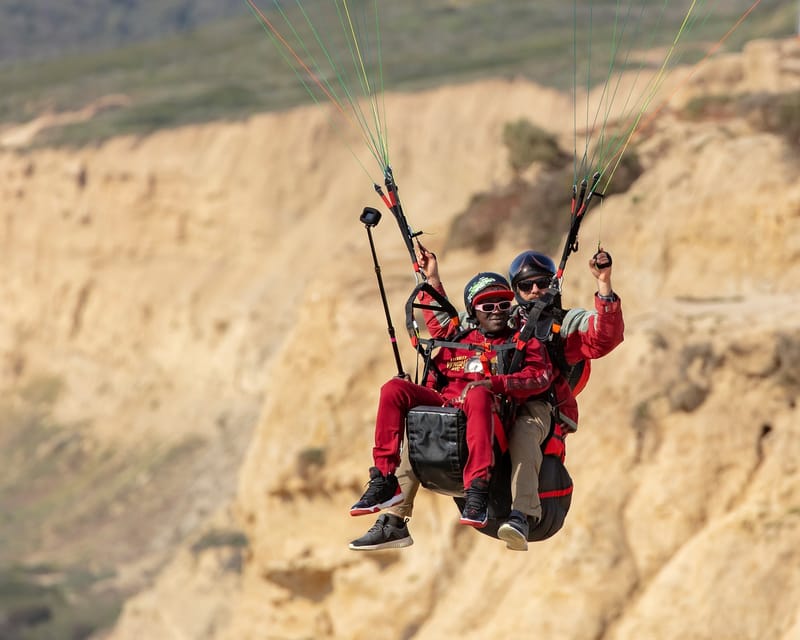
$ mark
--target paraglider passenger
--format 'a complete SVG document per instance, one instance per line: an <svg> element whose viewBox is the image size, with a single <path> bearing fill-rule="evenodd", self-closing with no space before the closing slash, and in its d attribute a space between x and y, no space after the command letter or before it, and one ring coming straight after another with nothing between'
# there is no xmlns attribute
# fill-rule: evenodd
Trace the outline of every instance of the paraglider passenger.
<svg viewBox="0 0 800 640"><path fill-rule="evenodd" d="M473 349L454 346L442 347L434 357L432 370L424 386L397 376L382 386L376 420L373 461L367 490L349 512L354 516L374 513L402 502L404 497L395 472L400 462L401 441L408 412L417 405L461 407L466 416L467 460L463 470L465 501L460 520L462 524L480 528L485 527L488 516L488 485L493 463L493 435L496 394L523 399L545 392L552 384L553 370L543 345L534 339L527 344L523 365L516 373L504 375L497 374L489 357L479 357ZM514 294L507 280L498 273L483 272L470 279L464 290L464 305L478 327L459 337L459 342L487 346L505 344L514 331L509 325ZM425 310L426 322L432 321L433 312ZM437 383L436 371L442 374L444 383ZM454 335L459 329L451 324L449 330ZM422 304L429 294L421 292Z"/></svg>
<svg viewBox="0 0 800 640"><path fill-rule="evenodd" d="M553 391L555 423L554 436L545 441L549 432L541 426L543 402L529 402L520 408L508 439L512 468L512 491L516 499L507 522L499 527L498 535L513 550L526 550L529 524L535 524L541 516L541 505L538 495L538 478L544 454L565 457L564 437L578 428L578 405L575 397L586 384L590 371L590 360L606 355L622 342L624 327L620 300L611 287L611 257L601 249L589 262L590 271L597 282L594 311L577 308L563 311L559 300L554 301L549 317L555 316L561 330L547 343L556 374ZM520 329L524 325L533 304L550 292L550 286L556 273L556 265L547 255L533 251L525 251L514 258L509 268L509 276L519 306L513 314Z"/></svg>

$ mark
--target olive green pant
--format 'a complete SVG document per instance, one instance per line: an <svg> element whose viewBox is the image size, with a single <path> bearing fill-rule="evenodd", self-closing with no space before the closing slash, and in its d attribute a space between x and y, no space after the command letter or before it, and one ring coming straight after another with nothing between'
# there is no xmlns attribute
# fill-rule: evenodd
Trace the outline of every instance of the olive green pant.
<svg viewBox="0 0 800 640"><path fill-rule="evenodd" d="M550 427L551 405L543 401L531 401L518 408L517 415L509 436L509 450L511 461L511 480L512 508L535 518L541 519L541 506L538 494L538 477L542 462L541 446L548 434ZM414 500L420 485L409 461L406 446L401 453L401 462L395 473L403 493L404 498L402 502L390 508L388 512L402 518L411 518Z"/></svg>

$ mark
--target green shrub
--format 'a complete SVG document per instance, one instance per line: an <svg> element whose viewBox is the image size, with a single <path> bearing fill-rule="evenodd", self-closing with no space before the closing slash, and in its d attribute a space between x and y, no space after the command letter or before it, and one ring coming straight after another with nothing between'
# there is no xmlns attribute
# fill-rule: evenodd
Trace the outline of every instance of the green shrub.
<svg viewBox="0 0 800 640"><path fill-rule="evenodd" d="M777 105L778 117L777 130L780 132L793 144L800 147L800 91L782 96Z"/></svg>
<svg viewBox="0 0 800 640"><path fill-rule="evenodd" d="M207 532L191 546L192 553L197 554L208 549L224 547L241 548L247 547L249 543L247 536L243 532L236 530L218 530L214 529Z"/></svg>
<svg viewBox="0 0 800 640"><path fill-rule="evenodd" d="M754 128L783 136L792 145L800 148L800 91L780 94L766 93L745 94L736 96L722 95L701 96L693 99L683 108L682 116L692 120L710 120L737 117L747 119Z"/></svg>
<svg viewBox="0 0 800 640"><path fill-rule="evenodd" d="M509 162L512 169L517 174L525 170L535 162L539 162L550 168L557 168L563 165L568 159L567 154L559 148L556 137L524 118L506 124L503 131L503 142L509 152Z"/></svg>
<svg viewBox="0 0 800 640"><path fill-rule="evenodd" d="M84 569L73 567L69 568L45 567L0 566L0 638L14 638L22 640L83 639L102 629L108 629L120 614L123 599L113 588L96 590L97 581L109 576L108 572L96 575Z"/></svg>
<svg viewBox="0 0 800 640"><path fill-rule="evenodd" d="M683 109L683 113L685 117L691 120L701 120L732 116L735 112L736 100L735 96L725 95L708 95L696 97L690 100Z"/></svg>
<svg viewBox="0 0 800 640"><path fill-rule="evenodd" d="M58 399L64 388L64 380L57 376L45 375L41 375L29 381L21 391L22 398L33 405L43 405L52 406Z"/></svg>
<svg viewBox="0 0 800 640"><path fill-rule="evenodd" d="M325 465L326 461L326 450L321 447L307 447L299 452L297 457L298 467L301 471L310 468L308 467L316 466L320 467Z"/></svg>

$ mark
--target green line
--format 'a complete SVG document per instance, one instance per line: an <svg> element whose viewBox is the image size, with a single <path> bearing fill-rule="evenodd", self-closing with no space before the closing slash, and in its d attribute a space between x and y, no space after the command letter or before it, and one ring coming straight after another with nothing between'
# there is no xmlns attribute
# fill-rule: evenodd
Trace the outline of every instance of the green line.
<svg viewBox="0 0 800 640"><path fill-rule="evenodd" d="M378 10L378 0L374 0L374 4L375 24L377 40L377 56L378 62L379 84L383 114L383 127L382 131L383 151L383 160L384 166L389 166L389 149L387 112L385 100L385 80L383 72L382 44L380 24Z"/></svg>
<svg viewBox="0 0 800 640"><path fill-rule="evenodd" d="M370 82L369 72L364 62L371 50L367 14L367 8L364 9L361 24L363 25L360 31L354 28L352 15L344 2L351 34L353 35L353 48L357 54L357 61L356 72L360 69L363 77L362 85L365 89L365 97L369 102L374 130L373 140L375 147L376 155L380 157L379 162L381 166L385 166L385 158L382 122L376 93L374 88L376 84ZM364 34L359 37L357 33ZM377 6L374 7L377 13Z"/></svg>
<svg viewBox="0 0 800 640"><path fill-rule="evenodd" d="M587 131L587 137L595 130L599 116L607 99L607 94L615 66L617 53L619 49L619 42L624 38L625 27L627 27L627 19L630 15L630 5L629 3L627 15L619 36L617 35L620 28L620 0L617 0L611 42L611 49L608 70L592 125L592 129ZM608 100L607 106L599 135L599 141L593 150L588 166L594 167L597 156L602 153L602 149L606 131L606 128L613 100L614 94ZM618 80L622 75L618 74Z"/></svg>
<svg viewBox="0 0 800 640"><path fill-rule="evenodd" d="M592 90L592 68L595 55L595 7L589 6L588 35L585 49L588 62L586 77L586 121L584 154L578 165L577 97L578 52L578 7L573 0L573 102L574 152L573 167L575 183L598 171L605 179L603 190L607 189L622 156L649 107L668 76L668 67L681 58L678 44L686 38L687 33L710 18L708 12L700 19L698 7L705 3L701 0L694 0L683 15L681 23L657 72L641 88L639 80L646 65L645 56L640 58L630 86L621 101L622 76L628 68L633 52L638 49L651 50L667 14L668 0L663 1L657 13L656 26L649 25L647 6L643 4L634 12L633 0L616 0L609 49L610 54L608 66L595 110L591 116L589 96ZM613 119L621 125L610 130L613 112L617 114ZM642 35L649 30L649 43L642 42Z"/></svg>
<svg viewBox="0 0 800 640"><path fill-rule="evenodd" d="M346 1L342 0L342 8L340 8L338 1L334 0L334 4L350 55L352 63L360 84L363 96L371 102L370 90L366 71L362 65L363 75L359 73L359 54L357 53L358 41L348 16L348 21L352 38L348 37L348 29L342 9L346 9ZM383 169L383 164L380 151L379 133L374 133L367 123L367 119L356 99L351 99L351 105L353 110L358 113L359 118L362 128L369 139L370 150L378 165Z"/></svg>
<svg viewBox="0 0 800 640"><path fill-rule="evenodd" d="M648 81L637 100L634 100L631 112L626 111L641 73L645 65L644 59L642 59L637 70L636 81L632 87L626 100L623 112L622 120L626 121L639 103L638 100L649 92L653 93L649 86L653 83L654 79ZM607 155L609 163L613 159L624 143L625 139L630 135L635 124L635 119L619 135L614 138L613 152ZM659 29L653 28L651 32L653 34L644 49L646 51L652 49L655 38L655 34ZM658 17L657 26L660 26L666 11L668 0L664 0L661 12ZM608 167L604 158L604 172ZM642 108L637 110L641 112Z"/></svg>
<svg viewBox="0 0 800 640"><path fill-rule="evenodd" d="M256 18L282 58L298 79L314 103L320 106L325 102L319 98L306 81L295 63L288 55L284 46L272 32L268 26L257 12L250 7L251 11ZM374 179L346 139L342 135L342 140L350 153L370 180L374 183ZM359 126L358 128L364 137L363 128ZM365 137L365 141L369 144L369 140ZM334 106L339 106L335 101ZM321 44L324 51L325 46Z"/></svg>
<svg viewBox="0 0 800 640"><path fill-rule="evenodd" d="M591 88L592 49L593 29L593 6L590 2L589 13L589 30L587 48L587 66L586 95L587 97L586 104L585 142L583 156L581 162L581 169L580 173L588 178L589 169L586 165L588 153L590 135L589 128L589 96Z"/></svg>
<svg viewBox="0 0 800 640"><path fill-rule="evenodd" d="M330 65L331 69L336 76L340 86L345 96L351 112L358 123L363 138L372 155L380 165L380 161L373 148L374 141L371 138L368 127L362 113L358 107L357 102L353 97L347 82L330 52L306 11L301 5L299 0L295 0L302 13L320 48L323 52ZM329 84L326 78L325 83Z"/></svg>
<svg viewBox="0 0 800 640"><path fill-rule="evenodd" d="M369 75L364 63L364 57L359 46L358 40L352 27L352 21L346 0L344 0L344 3L348 19L354 39L354 44L358 53L360 67L364 75L365 84L368 90L368 97L370 104L377 137L376 146L376 150L383 160L385 160L385 155L380 153L385 147L382 137L382 132L381 119L375 93L369 81ZM374 6L377 21L377 3ZM368 32L366 26L366 14L364 33ZM368 38L365 38L365 45L369 44Z"/></svg>
<svg viewBox="0 0 800 640"><path fill-rule="evenodd" d="M573 92L573 129L574 133L573 140L573 184L577 184L577 92L577 25L577 0L573 0Z"/></svg>
<svg viewBox="0 0 800 640"><path fill-rule="evenodd" d="M615 162L606 180L606 188L612 179L621 160L622 156L629 145L633 135L637 128L644 114L663 83L665 78L665 70L668 63L671 58L680 39L686 30L687 24L691 24L690 18L698 0L693 0L682 22L681 26L673 40L672 44L658 72L655 77L653 88L639 111L627 137L618 154Z"/></svg>
<svg viewBox="0 0 800 640"><path fill-rule="evenodd" d="M602 174L607 168L607 164L614 157L614 153L607 151L611 149L618 150L625 135L615 134L601 152L598 162ZM645 64L645 59L641 57L634 80L624 102L619 120L624 122L628 119L630 114L628 108ZM644 4L639 14L640 19L637 25L636 34L634 41L626 52L624 68L626 68L631 53L638 42L644 20ZM651 36L649 42L640 49L647 51L652 49L655 36L659 29L651 27ZM660 26L665 12L668 0L665 0L657 21L657 26ZM603 129L610 116L611 104L609 104ZM617 74L617 89L621 82L622 73ZM615 89L614 96L615 98L618 90ZM637 101L633 101L634 109Z"/></svg>
<svg viewBox="0 0 800 640"><path fill-rule="evenodd" d="M281 57L291 69L315 104L319 105L325 102L317 92L323 87L328 99L347 120L344 104L349 105L353 123L359 131L368 149L382 171L385 165L385 156L382 143L376 139L349 88L348 84L332 54L310 16L299 0L294 1L338 81L341 92L347 97L344 99L329 80L301 34L292 21L287 12L278 0L273 0L273 5L282 18L286 27L293 35L298 47L306 58L303 62L316 81L315 86L305 77L297 63L287 54L291 53L296 56L289 43L280 41L284 37L272 32L278 28L274 25L268 25L251 6L251 10L256 16ZM351 153L358 159L351 147L347 145ZM367 171L359 159L359 164ZM347 31L344 32L347 40ZM358 39L354 33L353 38Z"/></svg>

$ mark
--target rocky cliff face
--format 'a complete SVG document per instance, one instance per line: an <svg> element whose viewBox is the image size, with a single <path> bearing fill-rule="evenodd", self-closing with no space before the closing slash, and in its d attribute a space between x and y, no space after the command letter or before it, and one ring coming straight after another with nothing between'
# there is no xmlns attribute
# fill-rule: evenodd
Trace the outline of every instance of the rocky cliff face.
<svg viewBox="0 0 800 640"><path fill-rule="evenodd" d="M665 111L639 149L645 172L627 193L610 198L588 218L566 279L566 304L589 305L593 281L584 267L599 240L615 255L615 287L624 301L627 339L614 353L595 364L592 381L581 396L582 428L568 440L568 465L577 489L566 525L558 535L521 555L458 524L452 500L422 491L411 524L415 546L395 552L354 553L346 545L373 521L346 515L367 477L378 388L395 372L365 234L357 215L375 196L323 109L304 109L241 123L191 128L138 141L123 139L75 154L2 155L3 268L2 384L18 400L36 379L59 380L48 411L59 425L79 425L86 450L198 447L177 465L192 481L173 482L159 525L145 524L162 542L149 552L171 561L152 586L130 601L110 638L441 638L533 633L546 638L800 638L800 436L798 409L800 338L800 161L784 138L755 130L745 120L683 122ZM523 82L495 81L387 98L395 168L407 214L435 251L443 246L448 225L475 195L510 179L499 134L505 121L524 116L562 135L571 128L571 99ZM741 57L723 60L730 92L798 89L797 42L755 44ZM402 305L413 283L404 247L388 214L374 232L397 332L402 335ZM443 276L453 294L477 268L504 271L510 257L526 247L505 243L480 256L464 249L441 255ZM132 507L123 501L109 521L122 528ZM723 78L710 72L686 89L687 95ZM407 369L413 364L411 348L400 340ZM763 86L766 68L777 85ZM175 539L189 542L173 553Z"/></svg>

